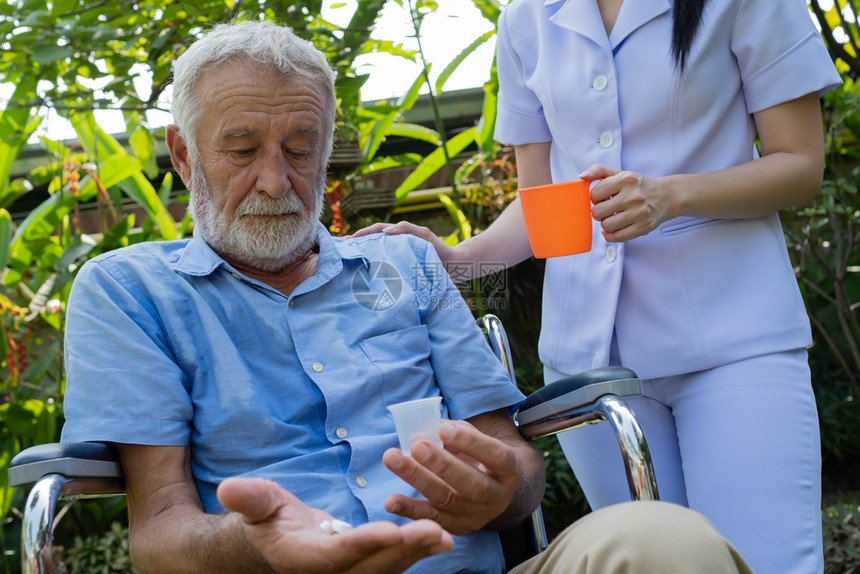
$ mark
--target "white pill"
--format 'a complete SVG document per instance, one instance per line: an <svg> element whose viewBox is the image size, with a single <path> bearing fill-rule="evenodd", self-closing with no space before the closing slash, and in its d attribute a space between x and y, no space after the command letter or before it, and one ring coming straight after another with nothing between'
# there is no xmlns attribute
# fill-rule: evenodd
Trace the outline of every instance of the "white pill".
<svg viewBox="0 0 860 574"><path fill-rule="evenodd" d="M335 530L333 526L332 521L328 520L321 522L319 526L321 530L328 534L334 534Z"/></svg>
<svg viewBox="0 0 860 574"><path fill-rule="evenodd" d="M334 518L331 522L332 527L336 533L342 533L351 529L353 527L348 523Z"/></svg>
<svg viewBox="0 0 860 574"><path fill-rule="evenodd" d="M336 519L332 520L326 520L322 522L319 526L321 530L328 534L342 533L353 528L349 523Z"/></svg>

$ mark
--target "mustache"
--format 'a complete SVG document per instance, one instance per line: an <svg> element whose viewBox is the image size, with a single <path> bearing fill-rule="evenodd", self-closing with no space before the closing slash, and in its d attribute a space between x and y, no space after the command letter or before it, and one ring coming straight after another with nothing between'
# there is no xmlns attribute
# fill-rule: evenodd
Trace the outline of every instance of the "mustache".
<svg viewBox="0 0 860 574"><path fill-rule="evenodd" d="M238 207L236 211L236 216L257 215L272 216L294 214L302 214L305 210L305 204L294 194L289 194L283 197L274 199L264 194L260 194L247 197Z"/></svg>

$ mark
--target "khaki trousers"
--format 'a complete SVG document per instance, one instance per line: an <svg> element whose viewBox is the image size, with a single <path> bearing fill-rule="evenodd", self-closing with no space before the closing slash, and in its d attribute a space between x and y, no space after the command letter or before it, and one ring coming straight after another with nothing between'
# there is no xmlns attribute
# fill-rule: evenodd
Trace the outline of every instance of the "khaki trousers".
<svg viewBox="0 0 860 574"><path fill-rule="evenodd" d="M640 501L613 505L587 515L569 527L541 554L512 569L509 574L747 574L753 573L738 552L727 542L701 514L672 503Z"/></svg>

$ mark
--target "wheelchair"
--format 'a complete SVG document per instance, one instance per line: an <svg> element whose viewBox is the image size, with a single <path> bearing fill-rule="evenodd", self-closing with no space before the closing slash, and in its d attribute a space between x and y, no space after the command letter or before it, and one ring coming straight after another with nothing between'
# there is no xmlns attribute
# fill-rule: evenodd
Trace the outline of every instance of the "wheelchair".
<svg viewBox="0 0 860 574"><path fill-rule="evenodd" d="M601 421L608 421L616 435L623 460L632 500L659 500L658 490L646 440L639 424L623 397L642 395L641 382L632 370L621 367L605 367L591 370L553 382L528 396L514 417L522 437L532 440ZM86 442L82 443L56 443L33 446L17 454L11 462L8 474L10 485L17 487L33 484L25 506L21 544L22 574L48 574L53 571L52 536L55 513L60 500L125 494L125 485L116 449L111 444ZM540 505L521 527L500 533L506 561L509 567L544 550L548 545ZM495 315L486 315L476 320L494 353L504 366L515 385L516 380L508 339L501 322Z"/></svg>

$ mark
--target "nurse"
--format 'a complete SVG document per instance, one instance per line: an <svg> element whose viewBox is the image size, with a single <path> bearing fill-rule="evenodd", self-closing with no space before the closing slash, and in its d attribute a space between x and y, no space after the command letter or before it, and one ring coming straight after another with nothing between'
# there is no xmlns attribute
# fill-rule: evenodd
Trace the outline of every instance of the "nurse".
<svg viewBox="0 0 860 574"><path fill-rule="evenodd" d="M811 201L821 186L824 158L819 95L841 81L802 0L515 0L504 11L498 23L497 60L500 87L496 139L515 146L520 187L580 179L603 180L592 185L593 247L589 253L547 260L539 350L547 382L603 365L624 364L644 379L645 395L631 401L649 440L661 498L700 510L740 551L757 574L823 572L820 508L820 451L817 416L805 349L812 343L809 323L789 260L777 210ZM370 226L366 232L413 233L432 241L443 260L457 270L480 270L479 262L515 264L531 256L520 204L516 199L487 231L451 248L425 229L406 223ZM558 438L593 509L628 500L629 493L615 439L607 425L597 425L560 434Z"/></svg>

